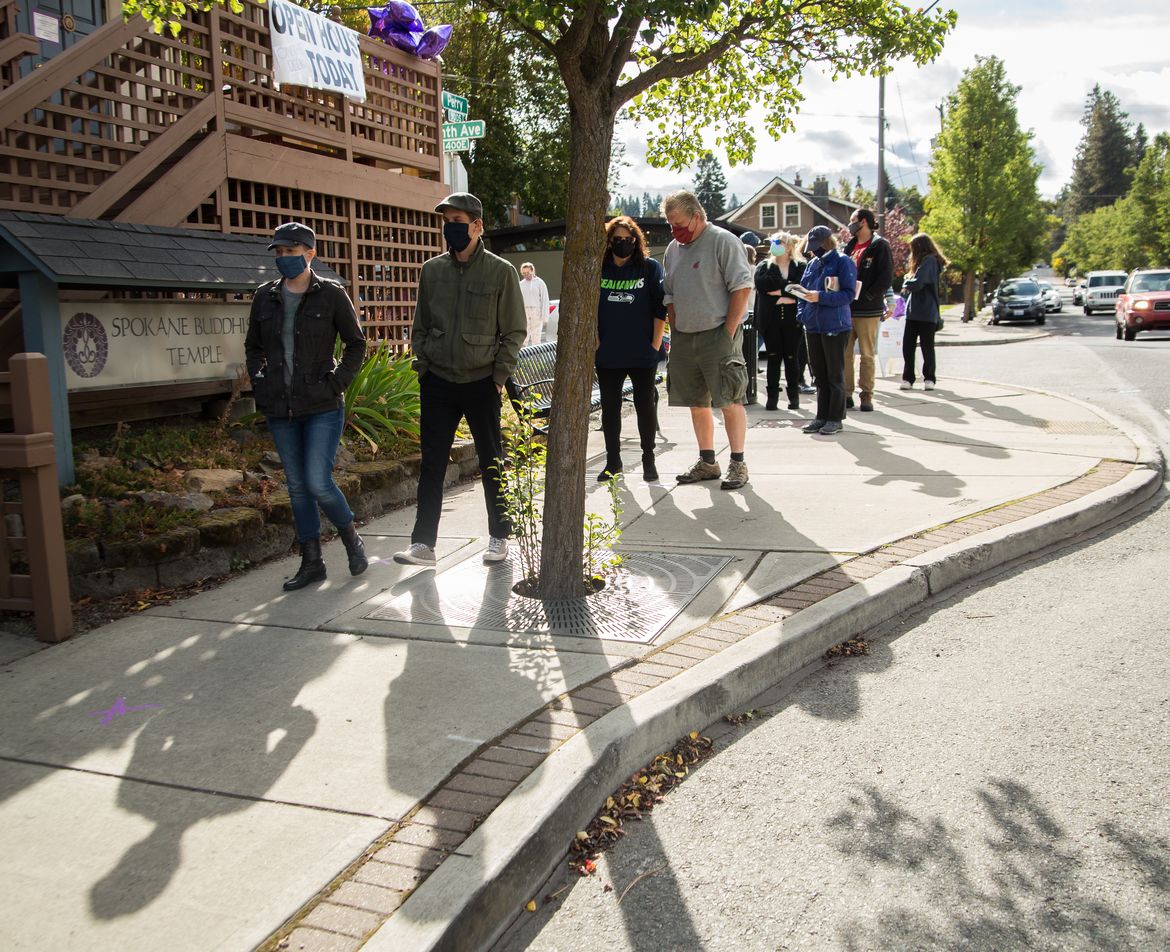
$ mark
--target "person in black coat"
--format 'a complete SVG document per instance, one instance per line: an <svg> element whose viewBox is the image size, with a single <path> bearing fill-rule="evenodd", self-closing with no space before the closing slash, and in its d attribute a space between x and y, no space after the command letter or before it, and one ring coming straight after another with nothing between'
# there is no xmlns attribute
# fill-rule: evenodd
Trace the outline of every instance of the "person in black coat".
<svg viewBox="0 0 1170 952"><path fill-rule="evenodd" d="M907 297L906 319L903 343L904 371L900 389L909 390L914 386L916 351L920 347L922 352L924 388L933 391L936 381L936 370L934 336L941 323L940 303L941 297L941 275L948 263L931 237L925 233L919 233L912 238L910 244L909 277L904 281L903 292Z"/></svg>
<svg viewBox="0 0 1170 952"><path fill-rule="evenodd" d="M316 255L314 231L300 222L287 222L276 227L271 245L282 278L260 286L253 297L245 343L246 364L258 410L267 417L267 425L281 459L301 550L302 566L283 586L288 592L327 578L320 545L320 510L324 510L345 545L350 572L359 576L368 566L363 542L356 531L353 511L331 475L345 419L344 392L364 363L367 343L350 298L338 283L322 278L312 271L312 261ZM344 348L340 363L334 359L334 345L339 338Z"/></svg>
<svg viewBox="0 0 1170 952"><path fill-rule="evenodd" d="M766 410L778 410L780 369L783 364L789 409L799 409L801 369L799 365L799 357L804 331L797 319L797 300L783 291L787 284L800 284L806 264L797 254L798 236L779 231L771 237L769 244L770 256L756 267L754 278L756 290L755 325L766 356Z"/></svg>

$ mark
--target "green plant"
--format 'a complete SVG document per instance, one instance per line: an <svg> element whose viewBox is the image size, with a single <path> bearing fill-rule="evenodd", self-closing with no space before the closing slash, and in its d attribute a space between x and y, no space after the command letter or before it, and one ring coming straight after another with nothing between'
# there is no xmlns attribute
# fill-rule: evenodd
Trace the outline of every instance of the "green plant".
<svg viewBox="0 0 1170 952"><path fill-rule="evenodd" d="M407 353L396 353L383 341L371 353L345 392L345 431L357 437L376 454L380 445L407 435L416 439L419 432L420 401L417 377L412 368L412 357Z"/></svg>
<svg viewBox="0 0 1170 952"><path fill-rule="evenodd" d="M584 521L584 568L586 584L599 589L606 576L611 574L622 564L622 557L614 551L621 533L621 516L623 509L621 503L620 490L623 477L619 474L613 474L606 484L610 505L608 518L600 513L586 513Z"/></svg>
<svg viewBox="0 0 1170 952"><path fill-rule="evenodd" d="M514 537L520 558L522 577L520 585L531 595L537 587L541 548L542 508L540 501L545 482L547 447L533 429L534 403L541 395L531 392L515 406L516 423L503 432L505 458L500 471L501 492L505 510L512 524Z"/></svg>

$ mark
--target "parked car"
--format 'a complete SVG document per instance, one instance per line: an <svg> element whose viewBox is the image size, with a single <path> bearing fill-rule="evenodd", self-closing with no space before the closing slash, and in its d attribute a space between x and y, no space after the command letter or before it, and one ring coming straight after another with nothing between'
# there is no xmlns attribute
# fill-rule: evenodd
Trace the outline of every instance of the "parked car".
<svg viewBox="0 0 1170 952"><path fill-rule="evenodd" d="M1170 269L1133 270L1115 301L1116 338L1120 340L1133 341L1138 331L1159 330L1170 330Z"/></svg>
<svg viewBox="0 0 1170 952"><path fill-rule="evenodd" d="M1126 282L1128 275L1123 271L1090 271L1086 277L1086 286L1083 298L1084 315L1089 316L1096 310L1114 310L1116 298L1120 289Z"/></svg>
<svg viewBox="0 0 1170 952"><path fill-rule="evenodd" d="M1063 298L1059 290L1049 283L1042 281L1038 283L1044 296L1046 312L1060 312L1063 308Z"/></svg>
<svg viewBox="0 0 1170 952"><path fill-rule="evenodd" d="M1083 279L1074 287L1073 298L1074 306L1082 306L1084 302L1084 294L1087 287Z"/></svg>
<svg viewBox="0 0 1170 952"><path fill-rule="evenodd" d="M1002 321L1015 320L1034 320L1037 325L1045 324L1045 302L1043 293L1038 283L1028 277L1003 281L997 288L992 299L992 313L991 324L998 324Z"/></svg>
<svg viewBox="0 0 1170 952"><path fill-rule="evenodd" d="M551 341L556 340L559 322L559 299L549 301L549 311L545 331L543 337L543 341Z"/></svg>
<svg viewBox="0 0 1170 952"><path fill-rule="evenodd" d="M1065 287L1074 287L1078 284L1075 278L1070 276L1065 279Z"/></svg>

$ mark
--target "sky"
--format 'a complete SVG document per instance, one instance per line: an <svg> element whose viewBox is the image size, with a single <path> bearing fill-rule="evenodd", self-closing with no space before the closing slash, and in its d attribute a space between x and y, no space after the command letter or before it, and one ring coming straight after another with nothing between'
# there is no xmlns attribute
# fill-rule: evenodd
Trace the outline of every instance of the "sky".
<svg viewBox="0 0 1170 952"><path fill-rule="evenodd" d="M1021 89L1017 101L1020 125L1034 133L1033 146L1043 169L1039 181L1041 195L1052 198L1069 179L1083 128L1080 123L1087 95L1097 83L1114 93L1133 122L1142 121L1150 134L1170 130L1170 0L949 0L939 4L958 11L958 22L938 59L922 69L909 62L898 65L886 79L886 161L888 177L898 188L914 185L926 193L932 138L940 130L938 107L979 55L995 55L1004 61L1008 79ZM796 131L776 141L762 137L751 165L732 168L716 148L729 183L728 196L745 201L776 175L790 182L798 171L807 188L818 173L827 176L833 187L842 176L872 188L876 184L878 88L877 78L842 79L833 84L823 73L806 71L802 90L806 98L796 122ZM633 124L623 121L619 133L626 149L616 192L622 194L662 193L693 185L693 171L680 173L652 168L645 163L645 145Z"/></svg>

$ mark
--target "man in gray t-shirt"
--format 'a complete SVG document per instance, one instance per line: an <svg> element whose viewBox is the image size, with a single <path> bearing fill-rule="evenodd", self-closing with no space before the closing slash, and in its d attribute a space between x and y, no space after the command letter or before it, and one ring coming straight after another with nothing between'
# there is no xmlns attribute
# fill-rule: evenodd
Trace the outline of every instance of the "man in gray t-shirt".
<svg viewBox="0 0 1170 952"><path fill-rule="evenodd" d="M732 455L721 489L739 489L749 481L745 459L747 367L743 354L742 327L754 281L740 241L728 231L709 224L704 210L693 193L682 191L668 195L661 208L674 237L664 255L665 295L671 332L670 361L667 380L669 405L689 407L701 458L688 471L678 476L678 483L690 483L721 478L723 473L715 458L713 406L721 409Z"/></svg>

